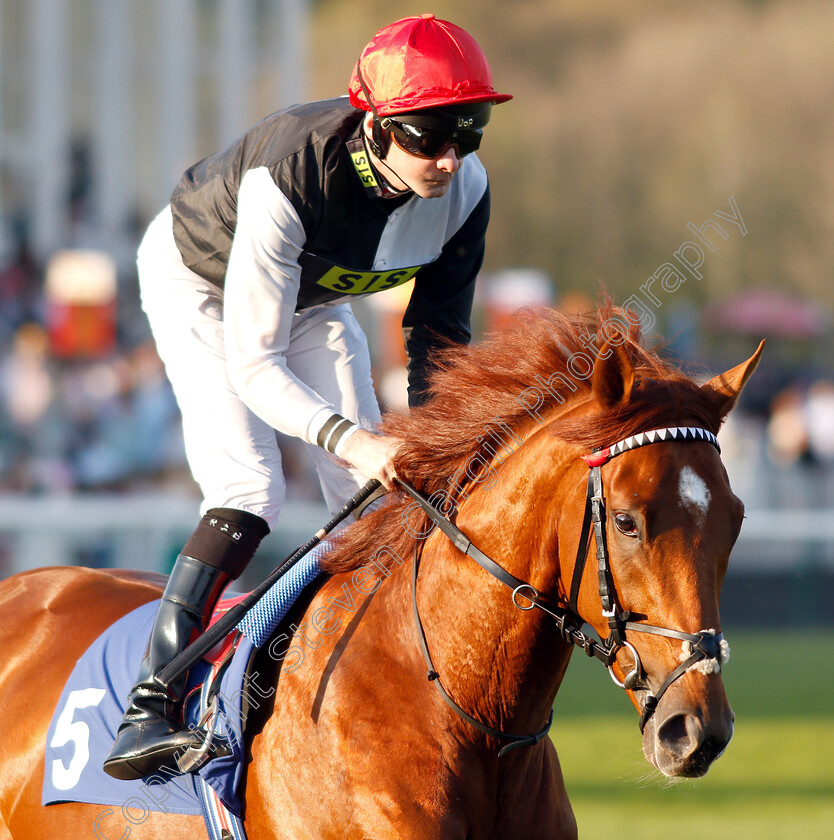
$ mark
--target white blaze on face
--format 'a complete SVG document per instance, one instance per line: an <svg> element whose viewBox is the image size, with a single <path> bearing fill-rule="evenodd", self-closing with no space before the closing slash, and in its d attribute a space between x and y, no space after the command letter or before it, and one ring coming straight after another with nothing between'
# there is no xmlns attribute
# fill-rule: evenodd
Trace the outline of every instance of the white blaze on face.
<svg viewBox="0 0 834 840"><path fill-rule="evenodd" d="M692 510L697 520L703 522L709 507L711 494L704 480L689 466L684 466L680 473L678 489L681 502L683 506Z"/></svg>

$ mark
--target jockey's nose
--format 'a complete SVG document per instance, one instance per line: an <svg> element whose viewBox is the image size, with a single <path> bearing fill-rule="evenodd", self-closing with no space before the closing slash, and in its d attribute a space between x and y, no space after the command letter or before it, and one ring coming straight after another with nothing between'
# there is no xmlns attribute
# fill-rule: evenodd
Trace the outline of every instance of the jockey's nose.
<svg viewBox="0 0 834 840"><path fill-rule="evenodd" d="M437 159L437 167L442 171L455 174L461 166L461 160L454 146L449 146Z"/></svg>

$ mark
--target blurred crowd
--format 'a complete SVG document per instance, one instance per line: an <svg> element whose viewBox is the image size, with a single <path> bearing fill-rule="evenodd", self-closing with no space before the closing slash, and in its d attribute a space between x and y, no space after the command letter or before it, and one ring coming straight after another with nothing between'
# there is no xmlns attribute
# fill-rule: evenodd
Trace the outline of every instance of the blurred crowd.
<svg viewBox="0 0 834 840"><path fill-rule="evenodd" d="M45 323L41 272L22 252L0 269L0 342L3 351L0 366L0 463L3 491L25 493L51 493L103 488L127 489L175 476L183 469L184 455L178 427L178 410L149 336L133 331L129 341L120 339L114 351L101 358L63 358L55 355Z"/></svg>
<svg viewBox="0 0 834 840"><path fill-rule="evenodd" d="M105 353L69 353L59 347L50 328L49 303L44 292L44 267L36 264L22 247L0 258L0 493L49 494L92 491L128 493L164 489L174 492L197 493L186 463L179 411L139 303L135 273L119 277L113 346ZM280 439L290 493L295 498L318 499L317 481L297 441Z"/></svg>
<svg viewBox="0 0 834 840"><path fill-rule="evenodd" d="M822 379L813 382L809 387L791 386L777 393L772 402L767 430L767 452L775 464L788 466L801 463L817 467L834 468L834 381Z"/></svg>
<svg viewBox="0 0 834 840"><path fill-rule="evenodd" d="M0 489L4 493L47 494L87 491L127 492L162 488L195 492L187 469L178 409L139 305L135 276L120 277L114 347L98 357L70 356L57 352L47 322L43 272L22 248L3 259L0 268ZM729 471L755 469L758 477L764 468L773 481L779 481L780 472L801 470L811 474L834 475L834 381L820 377L804 382L798 377L752 405L742 406L724 431ZM317 483L299 442L281 438L290 498L318 499ZM380 375L378 380L384 393L386 376ZM757 477L754 491L763 492Z"/></svg>

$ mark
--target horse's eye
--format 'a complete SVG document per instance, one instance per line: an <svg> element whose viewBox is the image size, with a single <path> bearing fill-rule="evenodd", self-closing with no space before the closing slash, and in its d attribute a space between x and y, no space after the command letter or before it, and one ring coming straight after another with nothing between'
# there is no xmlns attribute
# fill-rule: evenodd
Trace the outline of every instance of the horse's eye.
<svg viewBox="0 0 834 840"><path fill-rule="evenodd" d="M615 524L618 530L626 536L635 537L638 535L637 527L633 517L628 514L622 513L615 514Z"/></svg>

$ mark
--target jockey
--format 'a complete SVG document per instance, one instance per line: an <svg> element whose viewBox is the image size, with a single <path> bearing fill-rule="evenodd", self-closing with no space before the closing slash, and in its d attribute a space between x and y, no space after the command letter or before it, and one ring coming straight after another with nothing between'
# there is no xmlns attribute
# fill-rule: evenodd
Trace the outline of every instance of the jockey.
<svg viewBox="0 0 834 840"><path fill-rule="evenodd" d="M241 574L276 520L286 492L274 429L307 442L330 511L336 511L370 478L391 489L399 440L374 433L381 416L374 393L367 342L353 315L350 300L415 280L403 321L411 407L425 401L431 350L444 342L468 343L475 278L482 264L489 213L488 175L475 155L493 105L512 98L494 91L487 59L474 39L459 27L427 14L400 20L380 30L362 51L349 83L349 96L294 106L265 118L228 148L190 167L177 186L168 205L149 226L137 255L143 305L181 410L189 465L203 495L202 518L177 559L164 591L129 706L103 769L118 779L137 779L150 774L201 739L175 719L186 676L164 686L155 676L204 628L224 586Z"/></svg>

